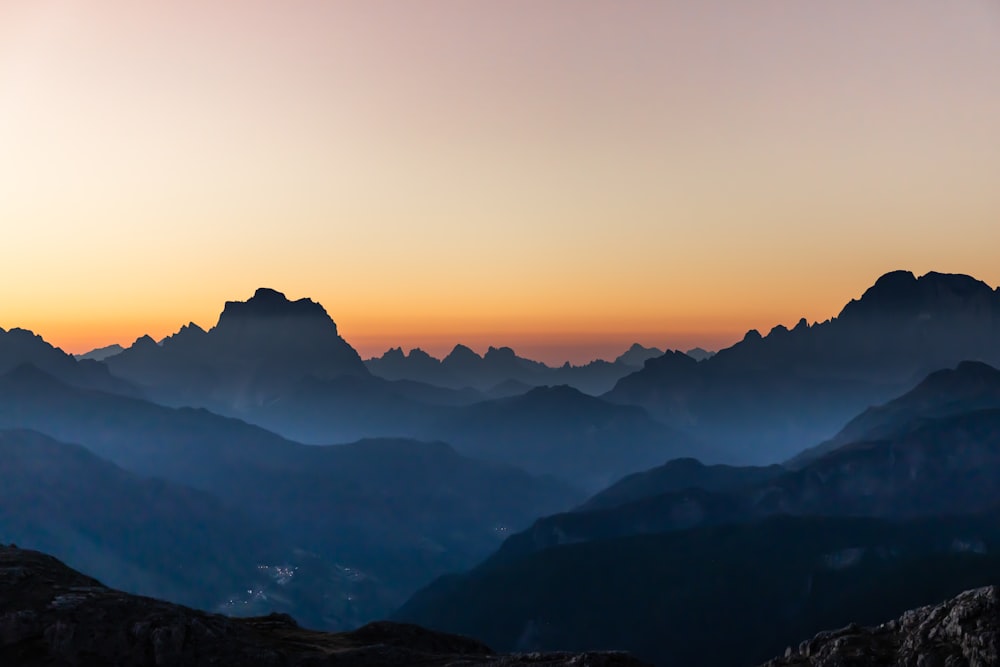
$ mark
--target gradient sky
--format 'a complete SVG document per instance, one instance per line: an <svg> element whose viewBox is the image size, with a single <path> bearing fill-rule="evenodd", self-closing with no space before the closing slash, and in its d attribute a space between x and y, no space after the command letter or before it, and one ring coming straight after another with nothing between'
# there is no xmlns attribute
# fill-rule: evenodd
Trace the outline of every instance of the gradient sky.
<svg viewBox="0 0 1000 667"><path fill-rule="evenodd" d="M612 354L632 340L663 347L723 346L749 329L827 318L887 270L968 272L995 286L1000 282L1000 5L996 0L722 0L274 1L0 0L0 327L26 326L70 351L171 333L189 320L210 327L227 299L245 299L261 284L323 302L347 339L366 356L396 345L443 352L459 340L477 347L506 344L553 362Z"/></svg>

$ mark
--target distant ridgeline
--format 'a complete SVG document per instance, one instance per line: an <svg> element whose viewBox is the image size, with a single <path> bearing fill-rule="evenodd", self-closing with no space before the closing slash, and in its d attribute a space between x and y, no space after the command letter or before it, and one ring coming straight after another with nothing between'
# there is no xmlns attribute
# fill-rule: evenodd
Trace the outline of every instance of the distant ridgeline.
<svg viewBox="0 0 1000 667"><path fill-rule="evenodd" d="M893 618L908 608L937 603L966 589L989 585L1000 579L1000 371L979 362L963 362L953 369L934 372L909 392L850 421L837 436L780 467L707 466L686 458L623 479L571 512L549 516L508 539L495 555L465 574L444 576L411 599L394 617L440 630L469 634L505 650L621 647L657 664L721 667L760 663L820 631L855 623L872 624ZM948 641L972 651L982 644L943 634L937 643L920 643L916 628L909 648L884 643L855 629L845 633L871 654L916 651L937 654ZM813 661L805 649L776 664L851 665L845 646L817 639L835 658Z"/></svg>
<svg viewBox="0 0 1000 667"><path fill-rule="evenodd" d="M121 589L230 613L289 612L311 627L343 629L390 614L477 637L502 650L544 648L626 648L647 659L678 664L727 665L767 660L818 631L853 621L872 623L997 579L1000 533L1000 292L968 276L895 272L884 276L832 320L757 333L716 354L633 347L616 360L553 368L496 347L481 356L461 345L440 361L418 350L362 361L321 305L261 288L247 302L230 301L208 331L190 323L162 341L143 336L126 349L106 348L76 359L21 328L0 334L0 540L41 548Z"/></svg>

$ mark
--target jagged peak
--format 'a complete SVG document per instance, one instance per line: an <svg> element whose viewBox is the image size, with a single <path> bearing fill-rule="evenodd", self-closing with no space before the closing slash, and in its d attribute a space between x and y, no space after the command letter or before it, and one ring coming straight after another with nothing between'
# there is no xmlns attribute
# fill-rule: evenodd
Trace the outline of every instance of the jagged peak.
<svg viewBox="0 0 1000 667"><path fill-rule="evenodd" d="M193 322L189 322L187 325L183 325L177 333L180 334L184 333L201 334L207 333L205 329L201 328L200 326Z"/></svg>
<svg viewBox="0 0 1000 667"><path fill-rule="evenodd" d="M130 347L132 349L139 349L157 347L158 343L148 334L144 334L135 340Z"/></svg>
<svg viewBox="0 0 1000 667"><path fill-rule="evenodd" d="M28 329L18 327L14 327L5 332L9 335L16 337L27 339L32 339L44 342L44 340L42 336Z"/></svg>
<svg viewBox="0 0 1000 667"><path fill-rule="evenodd" d="M484 359L513 359L517 356L515 352L512 348L506 346L498 347L490 346L484 356Z"/></svg>
<svg viewBox="0 0 1000 667"><path fill-rule="evenodd" d="M445 361L451 360L452 361L468 360L472 359L481 361L482 357L466 345L462 344L456 344L450 353L445 357Z"/></svg>
<svg viewBox="0 0 1000 667"><path fill-rule="evenodd" d="M236 317L260 317L264 318L285 317L300 317L304 316L319 317L332 320L322 305L308 298L303 298L291 301L281 292L270 288L262 287L257 289L252 297L246 301L227 301L220 319L220 324L225 318Z"/></svg>
<svg viewBox="0 0 1000 667"><path fill-rule="evenodd" d="M294 321L298 322L311 321L322 327L328 327L332 334L338 336L337 325L321 304L308 298L302 298L294 301L287 299L284 294L271 288L262 287L257 289L252 297L246 301L227 301L214 330L225 330L232 326L239 328L249 321Z"/></svg>
<svg viewBox="0 0 1000 667"><path fill-rule="evenodd" d="M984 282L965 274L946 273L931 271L917 278L912 272L899 270L887 273L878 278L862 295L860 299L852 299L839 314L838 319L859 314L897 311L925 306L942 299L966 297L980 295L989 298L997 293Z"/></svg>

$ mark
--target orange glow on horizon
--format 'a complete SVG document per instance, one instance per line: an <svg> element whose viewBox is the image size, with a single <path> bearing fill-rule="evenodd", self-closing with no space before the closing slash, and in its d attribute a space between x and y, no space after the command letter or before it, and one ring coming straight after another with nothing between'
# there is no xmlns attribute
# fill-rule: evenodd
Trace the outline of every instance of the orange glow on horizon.
<svg viewBox="0 0 1000 667"><path fill-rule="evenodd" d="M171 334L190 320L210 328L227 299L247 299L259 285L321 302L364 357L398 346L442 353L455 344L504 345L554 363L617 354L631 341L659 347L719 347L739 339L747 329L827 319L889 269L958 272L998 285L1000 234L1000 7L989 1L889 0L806 3L787 0L676 2L585 0L389 3L379 0L226 3L35 0L0 4L0 226L5 256L0 265L0 327L27 327L71 351Z"/></svg>

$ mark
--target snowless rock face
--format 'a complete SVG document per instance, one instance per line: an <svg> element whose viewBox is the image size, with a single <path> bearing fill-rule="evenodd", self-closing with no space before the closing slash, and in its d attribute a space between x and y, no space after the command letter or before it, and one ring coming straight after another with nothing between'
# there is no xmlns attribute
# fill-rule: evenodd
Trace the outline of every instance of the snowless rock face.
<svg viewBox="0 0 1000 667"><path fill-rule="evenodd" d="M237 665L277 667L366 666L421 665L425 666L528 665L594 667L629 667L642 664L627 655L617 653L497 655L477 640L429 631L414 625L378 622L347 633L325 633L302 629L287 615L239 619L201 612L169 603L115 591L41 553L0 545L0 665L96 667L100 665L176 667Z"/></svg>
<svg viewBox="0 0 1000 667"><path fill-rule="evenodd" d="M788 648L784 657L771 660L765 667L805 666L822 667L856 667L875 665L906 667L976 667L1000 664L1000 589L993 586L967 591L944 603L907 611L900 618L872 628L864 628L854 625L839 630L824 632L798 646Z"/></svg>

